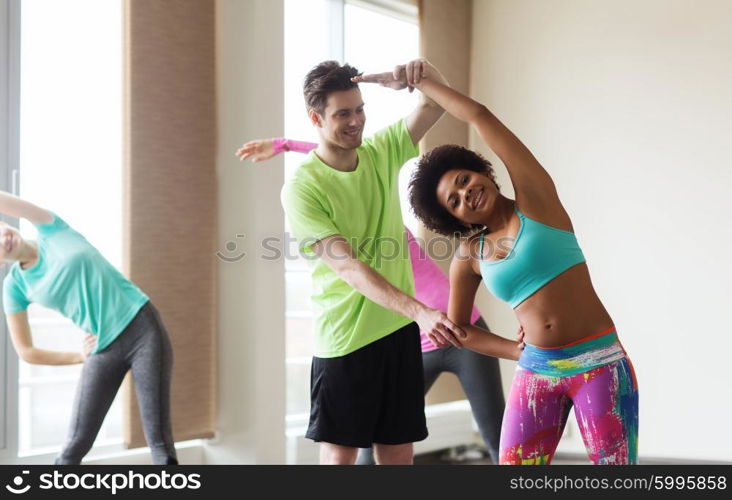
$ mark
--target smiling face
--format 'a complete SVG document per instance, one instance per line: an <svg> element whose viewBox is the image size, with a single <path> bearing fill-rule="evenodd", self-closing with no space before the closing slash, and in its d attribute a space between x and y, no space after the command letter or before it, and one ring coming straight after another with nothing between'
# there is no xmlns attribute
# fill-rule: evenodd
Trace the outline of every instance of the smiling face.
<svg viewBox="0 0 732 500"><path fill-rule="evenodd" d="M22 247L23 239L17 229L0 220L0 264L10 261L17 261Z"/></svg>
<svg viewBox="0 0 732 500"><path fill-rule="evenodd" d="M426 227L438 234L468 236L474 231L488 224L501 207L504 197L500 194L492 165L478 153L458 145L447 144L433 148L421 157L412 175L409 185L409 200L414 214Z"/></svg>
<svg viewBox="0 0 732 500"><path fill-rule="evenodd" d="M363 131L366 119L364 111L364 105L360 91L357 87L349 90L335 91L328 94L325 108L322 114L314 110L310 111L311 120L318 129L322 140L343 150L353 150L361 145Z"/></svg>
<svg viewBox="0 0 732 500"><path fill-rule="evenodd" d="M493 210L499 195L498 189L492 178L482 173L464 169L453 169L445 172L440 179L436 188L437 202L453 216L467 226L474 224L484 224Z"/></svg>

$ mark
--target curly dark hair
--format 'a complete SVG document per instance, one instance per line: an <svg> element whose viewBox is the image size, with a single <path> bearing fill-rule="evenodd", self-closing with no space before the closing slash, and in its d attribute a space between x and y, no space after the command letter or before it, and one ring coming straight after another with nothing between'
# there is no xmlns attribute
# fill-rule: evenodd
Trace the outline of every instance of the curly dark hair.
<svg viewBox="0 0 732 500"><path fill-rule="evenodd" d="M319 64L309 71L304 80L303 91L307 109L311 109L322 115L326 107L328 96L331 92L349 90L353 88L358 88L358 84L351 81L351 78L361 74L356 68L348 64L341 65L338 61L326 61Z"/></svg>
<svg viewBox="0 0 732 500"><path fill-rule="evenodd" d="M438 202L436 193L438 184L443 175L452 169L464 169L488 175L494 183L498 187L491 163L479 154L466 148L456 145L443 145L435 148L423 155L410 179L409 188L409 202L416 217L429 229L440 234L449 236L456 235L464 237L483 227L479 225L467 226L451 214Z"/></svg>

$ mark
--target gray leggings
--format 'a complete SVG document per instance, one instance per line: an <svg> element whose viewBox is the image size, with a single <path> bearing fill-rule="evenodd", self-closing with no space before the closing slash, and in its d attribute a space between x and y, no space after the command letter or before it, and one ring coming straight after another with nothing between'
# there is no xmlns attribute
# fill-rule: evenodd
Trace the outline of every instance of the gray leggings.
<svg viewBox="0 0 732 500"><path fill-rule="evenodd" d="M169 338L156 308L149 301L140 310L119 336L104 350L89 357L84 364L76 395L68 440L62 452L56 459L55 464L79 464L91 448L105 417L128 370L132 370L132 374L142 418L146 440L151 449L153 464L177 464L171 429L170 406L170 392L172 365L172 350Z"/></svg>
<svg viewBox="0 0 732 500"><path fill-rule="evenodd" d="M498 464L499 454L498 454L501 426L505 403L498 360L497 358L480 354L466 348L458 349L452 346L423 353L423 368L425 392L429 390L439 375L444 372L450 372L457 376L466 395L482 438L493 463ZM372 448L361 449L356 464L365 465L374 463ZM482 317L475 322L475 326L490 330Z"/></svg>

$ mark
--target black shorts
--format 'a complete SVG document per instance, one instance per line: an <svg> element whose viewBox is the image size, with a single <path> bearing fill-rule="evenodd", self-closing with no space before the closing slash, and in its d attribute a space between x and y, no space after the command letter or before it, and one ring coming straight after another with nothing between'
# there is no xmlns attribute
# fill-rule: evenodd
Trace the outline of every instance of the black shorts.
<svg viewBox="0 0 732 500"><path fill-rule="evenodd" d="M410 324L366 346L344 356L332 358L313 358L311 373L311 406L310 419L306 437L317 442L321 441L344 446L364 448L371 447L373 443L390 444L405 444L423 440L428 436L424 411L424 386L419 329L416 323Z"/></svg>

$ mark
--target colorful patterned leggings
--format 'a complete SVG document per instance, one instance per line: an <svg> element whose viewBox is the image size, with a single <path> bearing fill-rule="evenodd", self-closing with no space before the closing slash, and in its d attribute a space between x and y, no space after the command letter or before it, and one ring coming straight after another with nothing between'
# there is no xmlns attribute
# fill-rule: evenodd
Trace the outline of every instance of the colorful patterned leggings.
<svg viewBox="0 0 732 500"><path fill-rule="evenodd" d="M618 339L614 328L566 345L554 348L541 348L527 344L520 358L503 418L500 447L500 463L508 465L550 464L564 429L570 410L573 406L583 439L590 458L596 464L636 464L638 433L638 389L633 367Z"/></svg>

